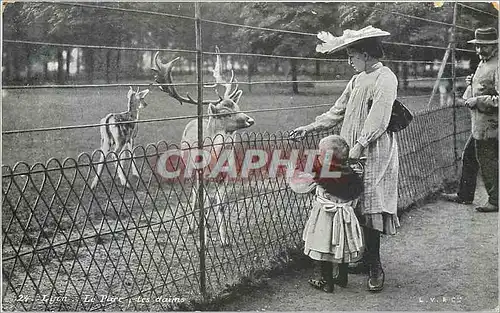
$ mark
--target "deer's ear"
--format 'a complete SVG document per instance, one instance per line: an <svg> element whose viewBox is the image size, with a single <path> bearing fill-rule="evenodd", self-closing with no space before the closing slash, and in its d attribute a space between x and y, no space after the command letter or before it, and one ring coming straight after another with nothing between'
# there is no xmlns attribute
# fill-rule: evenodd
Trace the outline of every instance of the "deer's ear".
<svg viewBox="0 0 500 313"><path fill-rule="evenodd" d="M138 93L139 98L143 99L143 97L144 99L149 92L149 89L146 89Z"/></svg>
<svg viewBox="0 0 500 313"><path fill-rule="evenodd" d="M217 108L211 103L208 104L208 110L207 108L208 115L214 115L218 113Z"/></svg>
<svg viewBox="0 0 500 313"><path fill-rule="evenodd" d="M238 104L239 101L242 95L242 90L238 90L231 98L232 99L234 103Z"/></svg>
<svg viewBox="0 0 500 313"><path fill-rule="evenodd" d="M128 92L127 97L130 98L134 92L132 87L130 85L130 88Z"/></svg>

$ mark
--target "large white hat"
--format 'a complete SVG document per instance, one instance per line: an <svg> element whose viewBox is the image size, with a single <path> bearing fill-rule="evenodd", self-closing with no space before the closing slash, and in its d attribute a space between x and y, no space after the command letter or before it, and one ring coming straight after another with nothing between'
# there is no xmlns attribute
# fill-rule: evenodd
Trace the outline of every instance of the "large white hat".
<svg viewBox="0 0 500 313"><path fill-rule="evenodd" d="M324 31L319 32L317 36L323 43L316 45L316 51L322 53L332 53L348 46L360 40L368 38L376 37L389 36L390 33L374 27L370 25L359 30L353 30L347 29L343 31L343 35L339 37L334 37L331 33Z"/></svg>

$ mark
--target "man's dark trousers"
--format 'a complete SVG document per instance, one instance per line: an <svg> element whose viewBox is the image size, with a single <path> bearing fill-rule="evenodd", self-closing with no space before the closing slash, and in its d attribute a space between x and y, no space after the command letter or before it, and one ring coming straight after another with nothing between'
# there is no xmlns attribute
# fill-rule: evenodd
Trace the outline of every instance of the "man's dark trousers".
<svg viewBox="0 0 500 313"><path fill-rule="evenodd" d="M498 139L475 140L471 134L465 146L462 157L462 172L458 194L459 198L464 201L473 201L476 187L477 174L482 167L482 177L489 196L489 204L498 205Z"/></svg>
<svg viewBox="0 0 500 313"><path fill-rule="evenodd" d="M484 184L489 196L488 202L493 205L498 206L498 138L493 138L491 139L479 140L475 140L476 144L476 154Z"/></svg>

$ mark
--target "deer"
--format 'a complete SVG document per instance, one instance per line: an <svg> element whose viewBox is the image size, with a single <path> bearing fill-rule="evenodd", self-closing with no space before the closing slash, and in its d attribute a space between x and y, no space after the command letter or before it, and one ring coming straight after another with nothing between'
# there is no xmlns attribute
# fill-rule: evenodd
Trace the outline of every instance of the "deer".
<svg viewBox="0 0 500 313"><path fill-rule="evenodd" d="M136 122L139 117L139 109L144 109L147 105L145 98L149 92L149 88L139 92L139 87L135 92L131 86L127 93L128 105L128 110L120 113L110 113L101 119L100 133L101 137L101 148L102 152L97 169L96 175L91 185L91 189L95 188L101 175L105 159L109 152L113 149L112 159L119 158L115 166L122 185L130 189L131 187L125 176L123 169L122 161L120 158L122 151L128 151L132 157L132 175L139 177L138 169L133 160L133 144L138 132L138 126Z"/></svg>
<svg viewBox="0 0 500 313"><path fill-rule="evenodd" d="M452 79L448 78L444 79L439 80L439 87L438 87L440 95L440 107L443 107L452 105L453 101L453 93L452 95L453 88L453 84Z"/></svg>
<svg viewBox="0 0 500 313"><path fill-rule="evenodd" d="M231 71L231 78L229 82L225 81L221 73L222 66L219 48L216 46L216 61L213 71L213 76L216 82L211 87L223 86L225 90L222 96L215 90L220 99L216 100L205 100L202 104L208 106L207 111L208 118L204 119L202 125L204 134L214 145L210 147L204 147L203 149L209 151L211 155L217 157L223 148L223 144L234 138L236 131L250 127L255 123L254 119L240 110L239 103L243 91L238 89L238 85L235 81L234 71ZM197 101L193 99L189 95L183 96L179 95L173 84L171 72L174 64L180 57L177 57L164 65L158 58L159 52L157 52L153 58L157 69L153 69L155 80L159 85L160 90L167 93L171 97L179 101L181 104L186 103L198 105ZM228 196L223 192L222 196L217 192L209 192L214 195L211 207L216 211L218 230L222 246L229 246L230 242L227 236L227 224L225 208L225 198ZM197 135L198 123L196 119L188 122L184 129L181 142L181 149L184 150L194 146L198 141ZM198 190L197 187L191 189L190 204L193 212L189 216L188 231L190 233L194 232L195 224L195 214L194 210L198 195ZM227 180L214 182L219 185L219 190L224 191L227 189L221 184L227 184ZM205 242L207 242L208 235L207 228L205 228ZM195 181L195 186L198 186L198 181ZM205 199L210 200L207 194ZM207 209L206 216L208 216L209 211Z"/></svg>

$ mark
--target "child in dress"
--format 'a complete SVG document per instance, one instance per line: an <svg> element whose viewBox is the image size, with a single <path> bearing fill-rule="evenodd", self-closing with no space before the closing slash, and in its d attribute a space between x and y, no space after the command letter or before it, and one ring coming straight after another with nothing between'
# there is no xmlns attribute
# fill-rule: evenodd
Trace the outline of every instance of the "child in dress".
<svg viewBox="0 0 500 313"><path fill-rule="evenodd" d="M316 197L313 202L313 206L303 232L303 239L305 243L304 253L314 260L319 261L321 272L321 279L310 279L309 283L315 288L328 292L333 292L335 283L345 288L347 281L348 263L361 259L363 244L362 231L354 212L358 198L362 192L363 184L362 173L363 169L360 163L352 166L348 165L349 147L344 139L337 135L332 135L322 139L319 144L319 155L313 167L313 173L298 172L290 182L291 189L298 193L315 192ZM325 163L329 163L329 171L337 173L334 178L321 177ZM338 272L336 278L332 277L334 269Z"/></svg>

